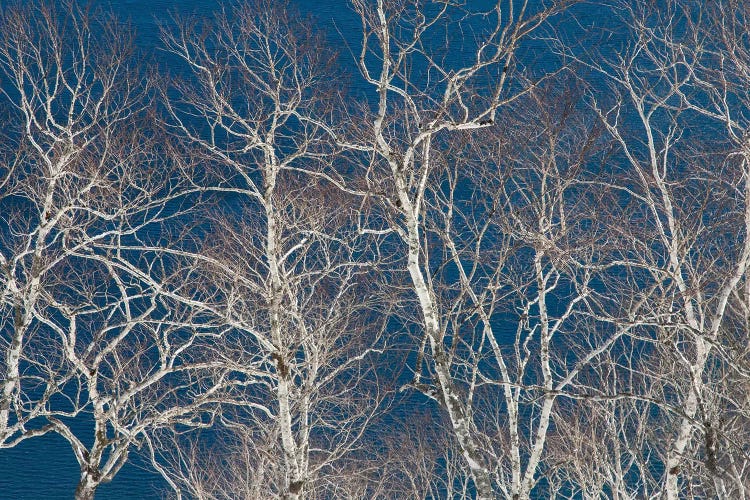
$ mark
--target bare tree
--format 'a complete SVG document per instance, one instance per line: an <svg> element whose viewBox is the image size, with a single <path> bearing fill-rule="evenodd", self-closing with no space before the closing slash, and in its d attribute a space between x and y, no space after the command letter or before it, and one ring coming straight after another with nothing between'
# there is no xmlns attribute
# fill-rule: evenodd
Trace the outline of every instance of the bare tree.
<svg viewBox="0 0 750 500"><path fill-rule="evenodd" d="M286 498L317 497L335 487L339 464L356 448L387 389L381 385L371 359L382 347L389 314L376 315L374 279L378 242L361 237L355 230L357 199L349 190L338 157L332 118L339 98L331 71L332 57L319 38L289 6L264 1L239 5L206 26L180 22L181 28L175 33L164 32L166 49L183 59L191 78L175 82L176 97L164 94L172 131L203 160L206 174L201 188L215 194L219 208L209 215L213 225L208 237L212 241L193 254L205 275L205 289L219 290L199 300L230 328L217 351L227 367L245 378L245 389L227 400L221 422L244 442L251 436L264 436L242 467L257 469L261 475L240 481L230 495L239 495L242 488L262 488L262 496ZM195 492L198 485L188 484L195 473L177 469L176 480ZM217 494L237 478L215 478L223 485Z"/></svg>
<svg viewBox="0 0 750 500"><path fill-rule="evenodd" d="M59 392L57 377L64 372L61 353L49 349L49 338L40 314L49 304L50 286L60 268L68 264L82 237L92 239L113 234L107 225L117 215L106 206L117 169L109 150L115 141L115 130L129 119L138 105L137 92L124 67L128 49L124 37L104 23L99 26L108 35L100 50L91 47L88 13L69 5L73 15L62 21L56 9L44 5L35 7L11 6L3 10L0 49L7 127L4 139L1 194L5 221L1 248L3 325L2 392L0 396L0 442L11 445L44 429L27 429L26 425L43 412L51 395Z"/></svg>
<svg viewBox="0 0 750 500"><path fill-rule="evenodd" d="M601 183L622 193L614 209L620 216L609 225L612 236L620 241L621 272L631 275L628 294L633 297L647 295L647 300L631 302L621 321L637 326L638 339L658 354L650 357L651 365L640 367L653 384L646 384L650 392L637 394L652 401L652 411L661 412L665 446L651 458L662 469L661 492L671 500L687 493L729 495L719 474L712 491L694 465L702 460L707 468L716 470L714 411L728 403L718 404L712 389L738 359L731 355L739 339L727 325L736 323L733 301L745 286L750 253L746 122L745 29L739 20L745 14L738 4L729 4L704 9L700 3L674 1L657 6L646 2L616 3L620 27L626 34L626 46L619 50L597 51L581 46L564 51L607 82L607 95L595 89L591 93L591 103L620 149L609 167L615 180Z"/></svg>
<svg viewBox="0 0 750 500"><path fill-rule="evenodd" d="M0 68L4 128L0 164L0 449L52 431L69 441L82 472L75 497L91 500L100 484L113 479L135 449L147 454L178 497L215 498L605 498L748 497L750 278L749 6L730 0L707 6L695 0L619 1L599 7L617 19L591 35L620 44L569 41L550 24L573 0L526 1L498 0L487 5L399 0L351 1L364 30L355 62L372 100L353 103L335 57L308 21L283 2L258 0L229 8L210 22L176 20L177 29L163 32L164 49L183 63L185 73L162 86L135 68L131 42L112 15L70 3L7 7L0 16ZM524 66L544 30L560 65Z"/></svg>
<svg viewBox="0 0 750 500"><path fill-rule="evenodd" d="M147 82L132 70L130 39L110 15L68 3L58 8L48 4L9 7L3 11L0 56L8 115L2 172L2 202L7 223L2 232L2 393L0 399L0 444L11 447L25 438L55 430L71 444L82 473L75 498L93 498L97 485L111 480L124 464L133 446L141 446L146 430L196 416L196 408L223 385L204 383L209 365L191 351L204 335L204 325L194 319L196 314L159 294L160 286L173 273L158 253L147 254L145 241L168 220L181 216L185 211L169 207L190 194L192 188L174 179L175 162L168 162L162 153L168 149L149 120ZM83 426L72 424L92 421L90 437Z"/></svg>
<svg viewBox="0 0 750 500"><path fill-rule="evenodd" d="M597 312L608 299L593 293L591 283L598 268L591 264L603 258L598 247L601 230L587 213L597 200L579 177L596 141L595 121L576 114L575 88L562 79L547 87L521 78L509 80L521 39L566 5L545 5L537 12L522 10L516 19L512 6L501 4L480 19L498 24L483 28L488 38L477 37L476 54L447 56L440 60L428 51L432 40L459 30L472 15L447 4L435 9L404 3L379 2L373 8L357 3L365 29L360 67L364 76L378 91L379 103L372 119L372 156L365 175L373 204L378 205L392 235L404 245L404 261L418 305L422 335L411 387L436 400L446 412L480 499L502 494L510 498L529 498L546 468L545 441L553 422L556 399L580 384L578 377L587 365L610 349L628 328L612 329L609 335L574 337L597 327ZM546 100L541 97L556 85L573 94ZM503 335L502 322L512 323L516 336Z"/></svg>
<svg viewBox="0 0 750 500"><path fill-rule="evenodd" d="M493 498L492 467L475 432L472 401L478 379L470 374L479 361L477 357L461 370L467 375L458 375L453 366L453 353L447 341L460 338L449 330L459 318L450 303L441 303L433 276L428 229L431 190L442 182L436 174L440 142L462 141L461 134L490 127L495 123L499 110L527 91L529 87L512 82L516 51L526 37L570 2L559 2L537 5L534 11L528 2L498 2L487 12L468 11L451 3L437 5L381 0L373 4L353 2L362 19L363 42L359 60L360 73L378 94L377 107L366 123L372 127L365 132L370 139L371 156L365 177L372 200L380 204L389 221L389 229L404 246L406 266L419 307L425 342L429 351L429 369L434 375L435 393L427 392L446 410L459 447L473 478L478 498ZM465 53L451 53L440 56L434 52L436 45L454 33L476 33L474 42ZM471 351L477 345L496 340L479 329L478 336L466 341ZM463 396L458 380L468 375L467 394ZM466 289L476 301L473 306L482 310L481 299ZM414 386L421 384L418 366Z"/></svg>

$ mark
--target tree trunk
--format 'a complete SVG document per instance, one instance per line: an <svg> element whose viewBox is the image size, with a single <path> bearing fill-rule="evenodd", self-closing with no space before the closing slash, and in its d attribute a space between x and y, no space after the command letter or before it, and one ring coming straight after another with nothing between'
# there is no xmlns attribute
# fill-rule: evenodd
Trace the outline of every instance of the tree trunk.
<svg viewBox="0 0 750 500"><path fill-rule="evenodd" d="M492 500L493 496L490 472L483 463L478 447L471 433L471 417L460 399L451 375L449 358L443 347L437 308L431 292L423 275L419 261L420 251L418 222L404 188L400 186L402 204L408 207L410 215L408 222L408 261L407 266L422 312L426 331L433 357L436 378L442 397L442 402L447 411L454 433L467 464L477 492L476 500Z"/></svg>
<svg viewBox="0 0 750 500"><path fill-rule="evenodd" d="M75 492L75 500L94 500L97 487L99 486L98 472L89 470L84 470L81 475L81 477Z"/></svg>

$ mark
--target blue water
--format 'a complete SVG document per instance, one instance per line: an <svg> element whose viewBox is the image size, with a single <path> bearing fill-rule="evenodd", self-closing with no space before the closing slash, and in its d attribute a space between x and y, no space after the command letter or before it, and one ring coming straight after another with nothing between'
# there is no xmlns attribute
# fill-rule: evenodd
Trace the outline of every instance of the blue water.
<svg viewBox="0 0 750 500"><path fill-rule="evenodd" d="M62 437L54 434L28 440L14 448L0 451L0 500L60 500L72 498L79 476L78 466L70 446ZM110 499L115 500L161 498L166 491L166 486L159 476L129 463L125 465L112 482L101 486L96 499Z"/></svg>

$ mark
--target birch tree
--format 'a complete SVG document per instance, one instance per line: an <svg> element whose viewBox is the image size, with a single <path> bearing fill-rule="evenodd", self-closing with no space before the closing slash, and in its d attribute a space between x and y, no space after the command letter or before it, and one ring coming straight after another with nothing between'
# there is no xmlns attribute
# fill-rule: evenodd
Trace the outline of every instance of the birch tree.
<svg viewBox="0 0 750 500"><path fill-rule="evenodd" d="M51 429L47 427L26 428L26 425L45 413L50 397L60 391L58 384L67 378L61 353L49 349L47 328L39 314L47 307L55 307L48 300L58 270L69 263L82 235L95 239L99 236L112 234L106 223L115 215L105 207L113 157L109 153L115 129L130 118L138 102L137 92L124 67L128 48L122 35L104 23L98 26L108 35L100 50L92 50L87 13L69 5L70 17L61 20L59 12L47 5L26 8L16 5L3 9L0 60L5 113L1 191L4 219L0 257L2 268L2 391L0 395L0 444L12 445L25 438Z"/></svg>
<svg viewBox="0 0 750 500"><path fill-rule="evenodd" d="M320 37L288 6L268 1L240 5L205 26L185 24L175 33L164 32L165 47L183 61L191 77L175 83L176 98L165 95L172 132L203 159L207 174L202 189L215 195L220 208L212 214L211 242L195 254L210 287L222 291L205 302L232 331L225 336L221 357L229 368L247 378L246 391L228 404L236 409L224 415L223 424L243 436L263 436L260 451L248 459L263 477L263 496L294 499L319 495L336 485L337 467L361 439L385 392L377 381L371 358L382 348L388 313L375 318L374 279L378 242L359 237L355 230L356 199L337 160L336 127L332 121L338 99L331 56Z"/></svg>
<svg viewBox="0 0 750 500"><path fill-rule="evenodd" d="M134 55L131 39L109 13L68 4L9 5L0 16L0 67L3 130L0 159L0 449L52 431L66 439L81 470L75 498L92 499L100 485L112 480L134 452L146 456L179 498L514 498L748 498L749 487L750 163L748 80L750 73L750 6L734 0L705 5L697 0L619 1L596 7L614 16L586 32L599 42L565 39L573 32L553 26L573 2L565 0L472 3L393 0L351 0L363 32L354 62L370 98L347 94L343 68L309 20L281 1L259 0L228 8L211 21L180 20L162 33L163 49L183 67L160 87ZM545 42L556 60L533 67L529 61Z"/></svg>
<svg viewBox="0 0 750 500"><path fill-rule="evenodd" d="M215 368L192 352L204 337L205 327L195 320L195 314L158 293L176 270L157 253L148 254L146 242L168 222L184 215L184 211L169 206L188 196L192 189L174 178L175 163L164 160L168 149L145 110L149 104L147 82L132 69L130 39L107 13L86 10L71 3L58 8L50 5L11 6L3 11L0 50L4 95L8 110L1 197L6 219L2 234L3 377L0 404L0 437L3 446L13 446L25 438L54 430L69 442L82 472L75 498L92 499L99 484L110 481L125 463L132 448L142 446L146 432L175 421L201 423L199 406L223 386L204 382ZM199 388L210 387L204 395Z"/></svg>
<svg viewBox="0 0 750 500"><path fill-rule="evenodd" d="M667 2L659 7L643 2L617 4L619 24L627 33L627 44L621 49L596 51L578 46L568 53L608 82L608 95L592 91L591 103L621 151L610 168L619 173L614 187L622 193L620 220L611 224L612 235L622 235L621 265L636 277L629 292L632 296L648 291L649 300L634 304L626 320L639 325L639 337L659 352L645 373L661 387L655 393L639 395L656 397L652 404L663 412L666 447L658 460L662 465L661 490L666 498L675 499L689 492L709 493L700 473L689 466L702 458L715 470L714 431L709 408L716 408L712 389L718 381L717 365L738 366L727 349L747 332L726 327L736 321L731 303L745 285L750 248L748 234L748 176L746 156L746 118L745 38L741 19L745 11L737 3L707 8L695 2ZM713 495L729 495L718 474Z"/></svg>
<svg viewBox="0 0 750 500"><path fill-rule="evenodd" d="M502 150L495 150L496 158L464 145L504 127L504 110L534 90L538 82L514 78L516 55L524 39L567 6L566 2L537 5L497 2L489 12L469 12L449 3L431 4L380 1L373 5L355 1L363 26L363 43L359 58L360 71L377 96L375 109L367 123L371 149L364 175L371 203L378 206L392 236L403 246L404 264L417 305L422 340L410 386L436 401L445 412L479 498L494 498L498 491L508 497L528 497L536 484L557 387L554 380L551 347L555 335L585 301L589 276L580 269L566 268L564 243L569 236L565 212L570 180L556 168L554 148L539 163L534 186L504 185ZM518 414L523 388L533 380L543 380L540 420L527 450L518 435L529 430ZM497 330L495 313L513 311L507 296L520 301L515 364L511 365ZM494 448L487 441L486 419L495 412L506 414L510 424L495 422L510 434L511 465L508 477L497 473L509 449ZM475 44L440 56L435 48L454 33L474 33ZM548 311L545 297L567 287L569 307L556 316ZM507 265L511 258L522 260L535 252L537 257L521 264L534 271L515 282ZM534 219L524 220L511 212L516 202L527 203ZM484 390L503 392L503 401L482 401ZM472 178L463 171L476 164L488 165ZM564 385L576 376L573 372L556 383ZM529 251L514 253L516 243ZM531 307L540 312L530 322ZM528 362L539 362L532 371ZM512 238L502 232L510 228Z"/></svg>

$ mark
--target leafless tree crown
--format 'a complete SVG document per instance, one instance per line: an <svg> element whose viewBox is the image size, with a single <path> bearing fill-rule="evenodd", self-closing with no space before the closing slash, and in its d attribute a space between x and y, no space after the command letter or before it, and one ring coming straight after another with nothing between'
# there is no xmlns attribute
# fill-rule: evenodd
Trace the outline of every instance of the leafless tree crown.
<svg viewBox="0 0 750 500"><path fill-rule="evenodd" d="M595 4L563 0L424 1L420 0L350 0L360 32L346 35L345 51L288 3L266 0L233 3L211 18L173 17L161 30L160 54L174 62L174 74L147 66L128 30L110 11L66 1L3 5L0 24L0 451L52 432L68 442L81 471L75 498L90 499L136 455L162 477L173 497L205 499L442 498L713 498L746 499L750 491L750 6L740 0L611 0Z"/></svg>

